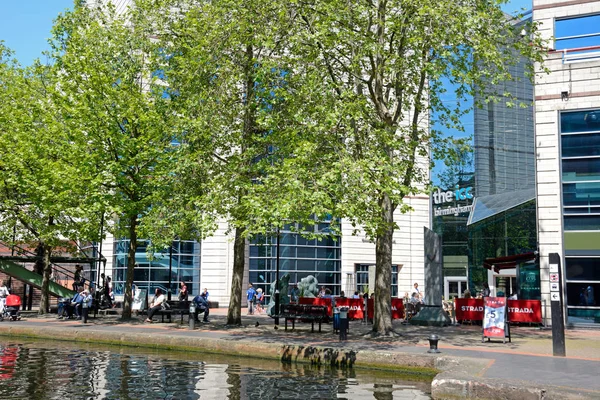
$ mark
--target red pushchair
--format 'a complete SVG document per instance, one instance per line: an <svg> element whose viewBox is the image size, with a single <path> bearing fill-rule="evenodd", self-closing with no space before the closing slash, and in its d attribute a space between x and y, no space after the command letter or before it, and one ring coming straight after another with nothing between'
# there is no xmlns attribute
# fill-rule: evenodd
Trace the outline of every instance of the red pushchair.
<svg viewBox="0 0 600 400"><path fill-rule="evenodd" d="M6 297L6 301L3 318L7 318L15 321L21 319L20 312L19 312L21 305L21 298L17 295L9 295Z"/></svg>

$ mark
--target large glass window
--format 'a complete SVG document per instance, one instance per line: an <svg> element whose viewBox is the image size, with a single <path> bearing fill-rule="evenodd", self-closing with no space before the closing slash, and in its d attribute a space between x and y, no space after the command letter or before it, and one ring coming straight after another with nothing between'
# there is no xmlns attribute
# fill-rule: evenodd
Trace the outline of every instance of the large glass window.
<svg viewBox="0 0 600 400"><path fill-rule="evenodd" d="M600 206L600 182L582 182L580 183L575 183L563 184L563 202L565 206Z"/></svg>
<svg viewBox="0 0 600 400"><path fill-rule="evenodd" d="M569 159L563 159L562 163L563 167L563 182L588 181L600 181L600 156L597 158Z"/></svg>
<svg viewBox="0 0 600 400"><path fill-rule="evenodd" d="M327 237L308 239L303 237L297 232L299 227L295 225L287 225L280 231L280 277L286 274L290 274L290 284L298 283L302 278L311 275L317 279L320 285L328 287L334 295L339 295L341 290L341 269L340 238ZM250 242L249 279L255 288L262 288L268 299L271 294L270 284L276 280L276 271L277 239L275 235L258 235ZM307 228L318 234L329 231L330 221L316 221L315 226Z"/></svg>
<svg viewBox="0 0 600 400"><path fill-rule="evenodd" d="M555 23L555 48L558 50L578 48L592 46L600 45L600 15L596 14L565 19L558 19Z"/></svg>
<svg viewBox="0 0 600 400"><path fill-rule="evenodd" d="M587 111L564 112L560 114L561 146L563 188L563 218L565 234L574 235L570 231L580 231L579 235L585 235L578 240L592 243L582 256L576 254L568 254L565 260L566 300L568 310L567 314L570 323L600 323L600 304L595 297L600 287L600 243L593 245L592 232L600 232L600 110L585 110ZM574 23L578 20L587 21L595 21L595 31L600 33L600 15L579 19L565 20ZM589 27L581 26L582 32L590 32ZM600 35L595 35L594 39L600 39Z"/></svg>
<svg viewBox="0 0 600 400"><path fill-rule="evenodd" d="M193 241L174 241L170 249L164 249L149 257L146 253L149 241L139 241L136 256L136 267L134 271L134 283L138 288L147 289L152 294L157 287L167 294L170 287L172 296L177 296L179 289L179 281L186 282L189 294L198 294L200 287L200 243ZM114 294L119 295L124 294L124 287L127 274L127 252L129 245L129 239L115 240L114 247L113 282Z"/></svg>

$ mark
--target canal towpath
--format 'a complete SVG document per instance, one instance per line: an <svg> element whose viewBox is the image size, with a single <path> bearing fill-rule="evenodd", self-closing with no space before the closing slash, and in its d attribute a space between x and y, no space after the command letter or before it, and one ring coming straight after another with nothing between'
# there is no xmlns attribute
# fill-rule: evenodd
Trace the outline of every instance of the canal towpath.
<svg viewBox="0 0 600 400"><path fill-rule="evenodd" d="M529 399L600 398L600 330L566 330L567 357L553 357L551 331L534 327L516 327L512 329L512 342L504 344L500 341L481 343L481 327L464 325L441 328L412 326L394 322L398 337L372 338L368 335L372 325L351 321L348 340L342 342L329 324L324 324L322 332L311 332L310 324L298 323L294 331L283 329L283 320L276 331L273 319L263 315L243 316L241 327L225 327L226 308L211 309L211 322L207 324L197 323L194 330L189 329L186 316L182 325L177 317L170 323L143 323L144 315L124 323L118 316L100 316L85 324L75 320L57 320L55 315L40 316L30 315L19 321L0 323L0 334L134 346L159 347L177 350L198 351L345 366L352 365L357 368L399 369L406 367L427 369L434 368L440 371L431 384L433 398L468 397L474 398ZM440 354L428 354L428 337L434 333L440 337Z"/></svg>

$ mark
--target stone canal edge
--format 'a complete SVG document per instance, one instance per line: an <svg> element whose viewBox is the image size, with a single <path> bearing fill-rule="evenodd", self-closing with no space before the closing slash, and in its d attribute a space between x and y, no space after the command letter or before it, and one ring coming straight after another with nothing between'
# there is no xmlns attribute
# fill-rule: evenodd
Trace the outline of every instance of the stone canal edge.
<svg viewBox="0 0 600 400"><path fill-rule="evenodd" d="M113 331L97 330L90 326L66 329L54 326L41 328L28 326L0 325L0 336L111 345L130 347L216 354L268 359L291 363L306 363L343 368L377 369L412 374L433 376L431 387L431 394L434 399L544 400L587 399L586 395L568 388L536 385L531 382L485 378L481 376L489 366L490 360L440 354L414 353L404 353L400 351L358 350L342 347L335 347L259 342L250 338L238 338L229 336L213 338L195 336L171 334L167 332Z"/></svg>

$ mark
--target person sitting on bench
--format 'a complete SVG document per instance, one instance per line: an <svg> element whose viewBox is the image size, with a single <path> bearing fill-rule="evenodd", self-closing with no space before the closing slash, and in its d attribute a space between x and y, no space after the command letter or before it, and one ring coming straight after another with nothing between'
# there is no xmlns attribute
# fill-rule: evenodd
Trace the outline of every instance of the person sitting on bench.
<svg viewBox="0 0 600 400"><path fill-rule="evenodd" d="M198 320L198 314L203 311L204 313L203 322L205 323L209 323L210 321L208 320L209 312L209 305L207 300L206 297L201 294L201 295L196 296L193 300L194 303L196 307L196 309L194 317L197 322Z"/></svg>
<svg viewBox="0 0 600 400"><path fill-rule="evenodd" d="M163 302L165 302L165 297L162 292L161 288L156 288L155 295L152 301L148 310L148 316L145 322L153 322L152 319L154 315L157 311L161 310Z"/></svg>

